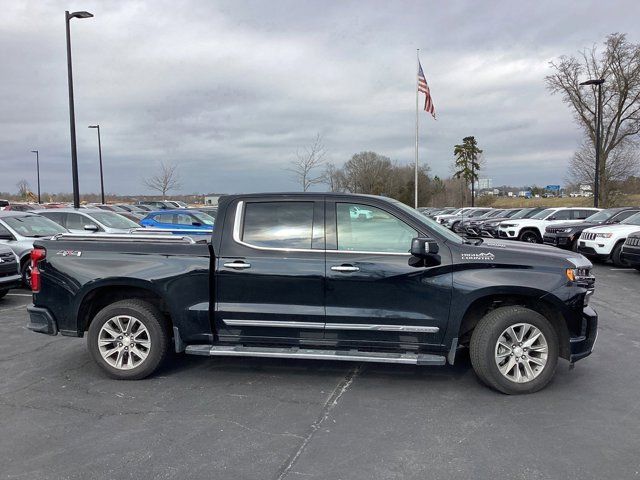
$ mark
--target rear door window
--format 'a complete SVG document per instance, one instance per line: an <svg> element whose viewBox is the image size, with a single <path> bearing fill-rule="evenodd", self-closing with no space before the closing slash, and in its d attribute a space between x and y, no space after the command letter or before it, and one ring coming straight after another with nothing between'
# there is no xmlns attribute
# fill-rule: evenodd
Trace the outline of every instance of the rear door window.
<svg viewBox="0 0 640 480"><path fill-rule="evenodd" d="M313 220L314 216L314 202L248 202L245 207L244 214L243 229L241 239L244 242L254 246L273 248L298 249L312 249Z"/></svg>

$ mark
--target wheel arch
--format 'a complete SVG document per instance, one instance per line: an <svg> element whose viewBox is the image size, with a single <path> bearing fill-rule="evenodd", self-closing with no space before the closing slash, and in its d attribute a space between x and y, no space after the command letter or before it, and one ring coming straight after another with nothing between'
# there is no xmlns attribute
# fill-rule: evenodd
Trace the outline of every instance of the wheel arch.
<svg viewBox="0 0 640 480"><path fill-rule="evenodd" d="M163 294L150 282L141 280L135 281L128 279L127 281L107 280L91 286L91 287L77 296L81 299L78 302L75 310L76 314L78 333L82 335L89 327L91 321L100 310L107 306L120 300L133 299L140 299L148 302L158 308L165 316L170 323L171 321L172 313L168 304L165 300Z"/></svg>
<svg viewBox="0 0 640 480"><path fill-rule="evenodd" d="M546 292L510 292L506 291L498 293L492 293L477 298L466 306L458 331L459 344L468 344L472 334L480 319L492 310L501 307L519 305L537 312L544 316L552 325L558 337L560 348L560 357L568 359L570 355L570 335L566 320L563 312L566 307L561 301L554 302Z"/></svg>

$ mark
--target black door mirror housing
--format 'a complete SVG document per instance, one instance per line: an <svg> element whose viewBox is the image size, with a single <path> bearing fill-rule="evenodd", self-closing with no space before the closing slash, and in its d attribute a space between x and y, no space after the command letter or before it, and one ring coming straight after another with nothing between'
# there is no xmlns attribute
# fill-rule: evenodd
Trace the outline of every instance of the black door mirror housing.
<svg viewBox="0 0 640 480"><path fill-rule="evenodd" d="M430 238L417 237L412 239L411 248L410 252L413 256L421 258L427 257L431 255L436 255L439 251L439 247L436 241Z"/></svg>
<svg viewBox="0 0 640 480"><path fill-rule="evenodd" d="M93 224L87 224L85 225L84 226L84 230L94 232L100 231L97 225Z"/></svg>

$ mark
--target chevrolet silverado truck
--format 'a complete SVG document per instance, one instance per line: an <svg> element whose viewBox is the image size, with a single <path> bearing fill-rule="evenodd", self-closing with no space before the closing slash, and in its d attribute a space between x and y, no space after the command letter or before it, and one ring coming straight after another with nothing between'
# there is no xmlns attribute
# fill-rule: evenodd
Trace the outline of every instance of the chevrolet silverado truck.
<svg viewBox="0 0 640 480"><path fill-rule="evenodd" d="M595 286L590 262L580 254L543 246L493 240L466 240L396 200L364 195L307 193L303 194L250 194L222 196L212 238L202 241L174 235L91 235L61 234L49 240L37 240L32 255L33 305L29 306L31 331L87 338L88 353L107 374L118 379L141 379L155 372L171 351L204 356L266 357L426 365L454 364L458 348L468 347L473 368L483 383L509 395L539 391L552 379L560 357L572 363L591 354L597 332L597 313L587 304ZM353 208L372 212L366 218L353 218Z"/></svg>

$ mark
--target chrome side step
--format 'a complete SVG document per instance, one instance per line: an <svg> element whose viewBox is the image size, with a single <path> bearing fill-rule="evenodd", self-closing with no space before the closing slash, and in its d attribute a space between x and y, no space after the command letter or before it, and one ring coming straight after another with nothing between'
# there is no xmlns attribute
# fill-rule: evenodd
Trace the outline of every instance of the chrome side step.
<svg viewBox="0 0 640 480"><path fill-rule="evenodd" d="M366 352L355 350L334 350L299 348L295 347L287 348L255 347L248 346L200 345L188 345L184 353L205 356L263 357L274 358L285 358L348 361L403 364L420 365L445 365L446 361L445 356L426 354L378 352Z"/></svg>

